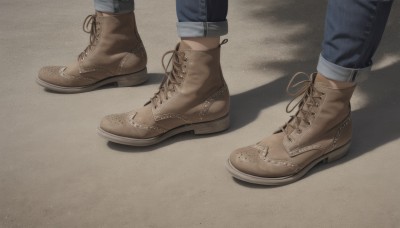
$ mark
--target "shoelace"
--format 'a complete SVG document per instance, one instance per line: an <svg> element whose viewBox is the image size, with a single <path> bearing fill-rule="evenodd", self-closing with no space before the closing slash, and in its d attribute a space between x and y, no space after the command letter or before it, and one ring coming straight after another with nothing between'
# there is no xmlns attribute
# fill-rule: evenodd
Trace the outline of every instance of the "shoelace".
<svg viewBox="0 0 400 228"><path fill-rule="evenodd" d="M79 54L78 59L79 60L83 60L87 55L89 50L95 45L95 41L97 40L98 32L99 29L97 28L96 15L88 15L85 19L82 27L84 32L90 34L90 42L89 44L82 53Z"/></svg>
<svg viewBox="0 0 400 228"><path fill-rule="evenodd" d="M160 86L158 92L154 94L153 98L150 99L156 109L160 104L162 104L164 100L168 100L169 96L169 92L175 92L176 86L180 85L183 79L183 75L187 73L184 69L184 63L187 59L184 52L177 51L173 50L166 52L163 56L161 61L165 72L165 75L163 81ZM172 54L166 66L164 60L164 59L168 54ZM172 70L168 71L170 65L172 61Z"/></svg>
<svg viewBox="0 0 400 228"><path fill-rule="evenodd" d="M291 113L297 106L299 110L297 113L291 117L290 121L285 124L281 129L285 134L288 137L289 141L292 141L290 135L293 131L297 131L297 133L301 133L300 125L302 121L306 124L310 126L310 117L316 115L310 108L319 106L319 101L324 94L316 89L315 89L312 75L310 76L302 72L299 72L294 75L290 81L285 91L290 95L294 97L289 103L286 107L286 112ZM307 79L294 83L295 78L306 75ZM297 98L301 97L291 108L290 106ZM290 92L291 89L295 89L298 88L295 92Z"/></svg>

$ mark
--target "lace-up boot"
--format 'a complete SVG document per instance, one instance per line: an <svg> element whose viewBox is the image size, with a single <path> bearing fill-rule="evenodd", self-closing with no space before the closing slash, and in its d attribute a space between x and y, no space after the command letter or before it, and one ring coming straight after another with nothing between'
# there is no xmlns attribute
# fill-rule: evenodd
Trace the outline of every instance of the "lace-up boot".
<svg viewBox="0 0 400 228"><path fill-rule="evenodd" d="M99 134L109 140L118 143L135 146L146 146L155 144L165 139L182 132L192 131L196 134L205 134L223 131L229 127L229 94L228 89L223 77L220 64L220 52L221 44L217 48L205 51L198 51L192 50L182 41L174 50L166 53L163 58L168 54L173 54L166 67L163 65L166 72L165 77L156 94L141 108L136 111L132 111L125 113L106 116L101 122L99 130ZM225 39L222 44L226 42Z"/></svg>
<svg viewBox="0 0 400 228"><path fill-rule="evenodd" d="M39 84L50 90L63 93L73 93L89 91L106 84L115 83L119 86L132 86L142 83L147 80L148 76L146 70L147 58L145 50L137 30L134 13L120 14L105 16L98 12L94 15L89 15L85 20L83 26L83 30L90 34L90 43L87 47L78 57L76 61L68 66L47 66L40 69L37 81Z"/></svg>
<svg viewBox="0 0 400 228"><path fill-rule="evenodd" d="M340 158L345 155L349 148L352 134L352 130L350 114L351 110L350 105L350 99L354 90L355 86L344 89L338 89L332 88L329 84L315 80L316 73L312 74L308 79L295 83L296 78L301 77L304 73L294 75L287 89L288 93L296 97L287 106L286 111L291 112L298 106L298 111L281 129L270 136L253 145L236 150L231 155L226 164L227 169L234 177L247 182L266 185L277 185L286 184L297 180L306 174L312 167L321 162L329 162ZM288 90L298 88L296 93L290 93ZM293 107L289 105L298 100Z"/></svg>

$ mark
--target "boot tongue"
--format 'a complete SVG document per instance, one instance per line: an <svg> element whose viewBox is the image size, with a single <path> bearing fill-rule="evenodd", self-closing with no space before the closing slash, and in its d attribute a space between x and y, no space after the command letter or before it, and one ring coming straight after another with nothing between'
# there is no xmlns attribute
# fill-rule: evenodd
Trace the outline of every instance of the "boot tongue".
<svg viewBox="0 0 400 228"><path fill-rule="evenodd" d="M300 109L306 112L311 112L310 107L308 107L307 102L313 94L309 94L300 104L298 108L298 110L296 114L293 118L293 119L288 122L291 123L287 125L286 128L287 133L290 134L295 130L297 129L292 126L296 126L298 124L295 123L297 118L303 119L304 117L303 112L300 111ZM317 73L310 75L310 79L313 84L312 86L322 85L325 86L329 85L329 82L324 78L320 79L320 77L317 77ZM300 120L300 124L299 125L301 125L305 124L303 120ZM308 91L304 92L307 93L307 92Z"/></svg>
<svg viewBox="0 0 400 228"><path fill-rule="evenodd" d="M318 88L319 87L323 87L331 89L345 89L356 86L355 85L355 83L343 82L336 81L335 83L332 82L328 79L322 76L318 75L316 75L314 79L315 86Z"/></svg>
<svg viewBox="0 0 400 228"><path fill-rule="evenodd" d="M178 51L182 51L189 50L193 49L184 41L181 41L179 44Z"/></svg>
<svg viewBox="0 0 400 228"><path fill-rule="evenodd" d="M175 48L175 52L182 52L187 50L191 50L190 46L188 45L183 41L182 41L178 43L177 44ZM160 91L161 93L161 90L167 90L167 96L172 96L173 86L172 84L167 85L166 83L171 79L167 79L169 80L163 82L162 87L160 87ZM170 73L172 74L172 71L174 66L174 62L175 60L180 61L179 59L181 58L178 53L173 53L172 58L170 61L172 61L172 69ZM155 101L155 102L159 102L159 99L164 99L163 95L160 93L159 96L158 95ZM178 76L176 75L170 75L170 77L173 77L176 81Z"/></svg>
<svg viewBox="0 0 400 228"><path fill-rule="evenodd" d="M329 80L327 78L320 76L316 74L313 79L313 83L314 82L316 86L322 86L330 88L331 86Z"/></svg>

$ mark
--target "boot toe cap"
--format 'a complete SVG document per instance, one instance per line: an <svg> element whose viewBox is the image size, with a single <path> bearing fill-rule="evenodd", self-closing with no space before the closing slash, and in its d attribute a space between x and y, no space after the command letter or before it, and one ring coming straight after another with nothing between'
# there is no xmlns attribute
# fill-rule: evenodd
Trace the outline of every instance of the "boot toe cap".
<svg viewBox="0 0 400 228"><path fill-rule="evenodd" d="M260 174L257 169L258 165L259 155L259 151L254 148L250 146L242 148L236 150L231 153L229 160L233 167L242 172L247 174L259 176Z"/></svg>
<svg viewBox="0 0 400 228"><path fill-rule="evenodd" d="M55 89L61 87L71 88L72 87L82 87L89 86L94 84L99 81L93 78L88 75L84 76L79 73L76 73L74 69L70 69L70 67L62 66L45 66L40 69L38 73L38 82L43 86L49 89Z"/></svg>
<svg viewBox="0 0 400 228"><path fill-rule="evenodd" d="M133 119L137 113L133 111L131 112L124 113L118 114L112 114L107 116L103 118L100 124L100 127L102 130L117 136L126 137L134 139L145 139L153 137L161 133L157 131L150 126L145 125L134 122Z"/></svg>
<svg viewBox="0 0 400 228"><path fill-rule="evenodd" d="M296 172L298 168L296 164L293 164L286 160L282 159L271 159L268 154L274 152L269 149L267 154L266 148L260 147L262 145L256 145L239 149L233 152L230 156L230 163L239 171L250 175L267 178L278 178L288 176Z"/></svg>
<svg viewBox="0 0 400 228"><path fill-rule="evenodd" d="M45 66L40 69L38 75L38 79L44 82L55 85L62 85L62 83L60 81L60 71L62 70L63 66Z"/></svg>
<svg viewBox="0 0 400 228"><path fill-rule="evenodd" d="M126 137L131 136L128 132L127 126L126 115L124 114L112 114L106 116L101 120L100 127L102 130L115 135Z"/></svg>

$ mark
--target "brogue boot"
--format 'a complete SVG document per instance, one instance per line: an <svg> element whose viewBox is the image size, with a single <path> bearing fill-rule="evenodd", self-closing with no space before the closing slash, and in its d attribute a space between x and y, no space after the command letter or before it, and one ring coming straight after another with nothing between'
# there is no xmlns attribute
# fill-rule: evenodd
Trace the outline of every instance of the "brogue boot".
<svg viewBox="0 0 400 228"><path fill-rule="evenodd" d="M76 61L68 66L47 66L40 69L37 80L38 84L50 90L63 93L71 93L86 92L107 84L115 83L119 86L131 86L140 84L146 81L148 77L146 68L147 60L146 52L137 30L134 13L118 14L107 16L103 16L100 12L96 12L96 14L87 16L83 25L83 30L90 34L90 43L86 48L78 57Z"/></svg>
<svg viewBox="0 0 400 228"><path fill-rule="evenodd" d="M270 136L253 145L236 150L230 156L226 164L227 169L235 178L252 183L266 185L278 185L287 184L297 180L304 176L311 168L321 162L329 162L341 158L349 150L352 133L350 99L354 90L355 86L343 89L332 88L329 83L315 80L317 73L312 74L305 80L295 82L296 78L301 77L304 73L294 75L287 88L288 93L296 97L287 106L286 111L289 113L298 107L296 114L279 130ZM290 93L291 89L297 89L296 93Z"/></svg>
<svg viewBox="0 0 400 228"><path fill-rule="evenodd" d="M205 51L200 51L192 50L182 41L175 49L164 54L162 62L165 70L165 77L156 94L141 108L136 111L131 111L126 113L109 115L102 119L99 129L99 134L109 140L117 143L135 146L148 146L159 142L179 133L192 131L196 134L205 134L223 131L229 127L229 92L223 77L220 62L220 54L221 44L217 48ZM167 54L173 54L165 67L164 60Z"/></svg>

